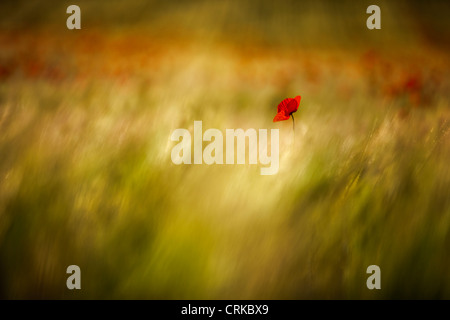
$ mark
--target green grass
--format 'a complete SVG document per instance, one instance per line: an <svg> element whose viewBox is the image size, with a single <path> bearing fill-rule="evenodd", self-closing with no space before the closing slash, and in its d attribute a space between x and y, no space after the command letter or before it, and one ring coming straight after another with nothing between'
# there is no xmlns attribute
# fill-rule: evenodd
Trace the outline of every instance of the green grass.
<svg viewBox="0 0 450 320"><path fill-rule="evenodd" d="M5 20L1 35L0 82L0 297L10 299L36 298L197 299L361 299L424 298L448 299L450 295L450 176L450 128L448 55L435 44L415 40L408 48L373 45L349 49L341 34L342 46L328 47L327 37L317 40L310 34L308 49L298 43L289 47L277 22L289 13L289 4L270 10L263 6L245 21L232 5L223 5L237 25L258 30L256 41L233 42L233 24L219 24L227 15L219 15L216 23L204 13L198 13L211 27L209 41L174 36L169 30L166 36L148 35L137 21L134 29L122 26L107 32L109 11L99 18L106 25L74 35L67 33L47 33L51 23L37 21L38 30L11 30L22 24L19 18ZM259 165L174 165L169 157L174 144L169 138L175 128L193 129L194 120L203 120L203 129L252 128L280 129L280 171L274 176L260 176ZM296 116L296 132L294 141L291 122L272 123L279 101L300 94L303 98ZM81 267L82 290L73 292L66 288L66 268L73 263ZM381 290L366 289L366 268L373 263L381 267ZM195 8L210 8L201 1L182 17L190 22ZM158 9L173 17L181 10L179 6ZM309 4L313 18L322 7ZM407 82L418 78L419 85L408 87ZM255 5L245 4L243 11L248 13ZM260 32L264 21L271 33Z"/></svg>

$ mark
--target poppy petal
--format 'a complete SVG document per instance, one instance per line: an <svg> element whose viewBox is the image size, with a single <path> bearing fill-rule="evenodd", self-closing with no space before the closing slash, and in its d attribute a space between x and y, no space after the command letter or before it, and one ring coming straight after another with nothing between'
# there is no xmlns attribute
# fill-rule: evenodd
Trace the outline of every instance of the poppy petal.
<svg viewBox="0 0 450 320"><path fill-rule="evenodd" d="M276 115L273 120L273 122L276 122L286 120L290 118L290 116L286 114L284 110L283 110L276 114Z"/></svg>
<svg viewBox="0 0 450 320"><path fill-rule="evenodd" d="M289 102L289 104L287 106L287 114L291 114L297 111L299 106L301 97L300 96L296 96L296 98Z"/></svg>
<svg viewBox="0 0 450 320"><path fill-rule="evenodd" d="M292 113L296 112L298 108L299 105L298 105L296 100L293 99L292 102L291 100L287 107L286 113L290 115Z"/></svg>
<svg viewBox="0 0 450 320"><path fill-rule="evenodd" d="M295 100L291 98L287 98L285 99L281 102L279 104L277 108L277 111L278 113L283 110L287 110L287 107L289 103L293 100Z"/></svg>

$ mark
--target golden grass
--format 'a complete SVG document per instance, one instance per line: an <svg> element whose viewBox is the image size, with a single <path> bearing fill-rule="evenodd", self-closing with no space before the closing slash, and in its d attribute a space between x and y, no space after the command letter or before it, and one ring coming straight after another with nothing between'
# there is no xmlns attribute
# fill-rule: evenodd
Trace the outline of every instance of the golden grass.
<svg viewBox="0 0 450 320"><path fill-rule="evenodd" d="M448 106L449 70L448 55L430 46L408 54L400 49L348 49L288 46L279 48L256 41L243 44L225 40L208 42L173 36L148 36L135 30L111 32L85 31L76 35L38 32L8 31L0 34L0 297L7 298L289 299L308 298L449 298L450 202L450 114ZM177 128L192 128L194 120L203 120L203 128L268 128L280 128L280 171L274 176L260 176L258 165L174 165L170 159L172 131ZM296 132L294 141L291 122L271 123L279 101L300 94L303 98L296 116ZM78 264L82 273L82 291L69 291L65 286L67 265ZM381 267L382 291L371 291L366 288L366 268L373 263Z"/></svg>

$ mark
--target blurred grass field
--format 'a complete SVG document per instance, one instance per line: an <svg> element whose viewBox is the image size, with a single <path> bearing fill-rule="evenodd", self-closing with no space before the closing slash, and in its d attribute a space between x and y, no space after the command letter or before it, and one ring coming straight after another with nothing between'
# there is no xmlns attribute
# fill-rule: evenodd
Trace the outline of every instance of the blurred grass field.
<svg viewBox="0 0 450 320"><path fill-rule="evenodd" d="M70 31L65 27L67 3L63 1L33 2L1 2L0 10L0 298L12 299L450 299L450 112L449 105L450 79L448 2L428 2L380 1L382 30L370 31L365 27L367 2L296 1L273 4L269 1L192 1L158 2L116 0L108 2L78 1L82 14L82 29ZM194 120L203 120L203 129L252 128L280 128L280 168L277 175L261 176L258 165L174 165L171 161L171 132L178 128L192 129ZM295 140L291 122L272 123L277 104L285 97L303 96L296 118ZM66 267L73 264L81 267L82 290L66 289ZM366 267L375 264L381 267L381 290L366 289Z"/></svg>

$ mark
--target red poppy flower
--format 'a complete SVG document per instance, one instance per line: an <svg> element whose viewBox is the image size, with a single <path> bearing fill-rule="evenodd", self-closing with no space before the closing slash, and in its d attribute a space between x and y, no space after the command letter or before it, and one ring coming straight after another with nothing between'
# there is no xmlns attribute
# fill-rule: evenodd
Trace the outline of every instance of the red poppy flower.
<svg viewBox="0 0 450 320"><path fill-rule="evenodd" d="M294 98L287 98L282 101L278 106L277 111L277 113L272 122L276 122L285 120L289 119L292 114L297 111L300 103L301 97L302 96L297 96Z"/></svg>

